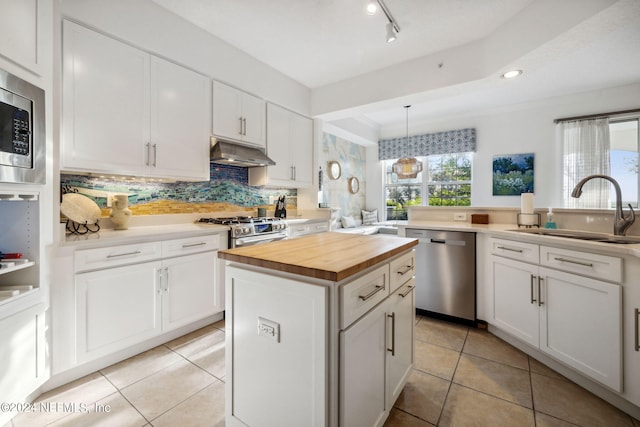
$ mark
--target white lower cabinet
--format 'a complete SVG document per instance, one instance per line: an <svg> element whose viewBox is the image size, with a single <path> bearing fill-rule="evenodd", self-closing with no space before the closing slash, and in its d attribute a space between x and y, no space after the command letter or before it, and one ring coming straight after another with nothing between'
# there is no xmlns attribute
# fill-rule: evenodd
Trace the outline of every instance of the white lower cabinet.
<svg viewBox="0 0 640 427"><path fill-rule="evenodd" d="M163 330L170 330L187 324L204 317L220 311L217 301L216 288L215 284L217 273L217 251L210 251L204 253L179 257L163 261L163 279L164 284L162 305L163 323Z"/></svg>
<svg viewBox="0 0 640 427"><path fill-rule="evenodd" d="M414 250L375 266L355 279L333 282L299 276L281 274L273 270L245 268L243 264L234 263L226 266L227 376L226 422L228 426L325 426L370 427L383 425L414 367L415 279L406 274L404 282L389 296L390 274L394 265L414 264Z"/></svg>
<svg viewBox="0 0 640 427"><path fill-rule="evenodd" d="M557 250L553 248L540 247L541 263L553 265L554 269L515 260L528 252L517 248L519 242L504 242L511 252L490 256L493 291L493 305L490 323L500 329L549 355L580 372L618 392L622 391L622 296L621 285L603 280L599 280L599 276L618 278L620 265L618 258L574 251ZM573 272L576 268L585 270L584 275L560 271L560 267ZM526 244L527 250L531 250L531 244ZM551 257L546 257L550 253L556 253Z"/></svg>
<svg viewBox="0 0 640 427"><path fill-rule="evenodd" d="M82 362L102 356L127 347L157 335L161 331L160 316L160 306L161 298L159 274L161 263L157 261L85 273L77 274L75 278L76 290L76 316L77 362Z"/></svg>
<svg viewBox="0 0 640 427"><path fill-rule="evenodd" d="M414 336L415 314L415 279L413 278L389 297L387 305L387 337L388 341L386 357L386 408L390 410L402 391L412 371L414 364Z"/></svg>
<svg viewBox="0 0 640 427"><path fill-rule="evenodd" d="M173 240L76 251L75 298L76 320L76 363L82 363L121 350L168 331L188 324L223 310L222 302L219 294L217 249L219 249L218 235ZM84 268L92 271L82 272Z"/></svg>
<svg viewBox="0 0 640 427"><path fill-rule="evenodd" d="M386 415L385 392L386 336L386 320L387 314L383 303L365 316L340 333L340 394L341 398L340 413L340 426L377 426L382 424Z"/></svg>
<svg viewBox="0 0 640 427"><path fill-rule="evenodd" d="M25 402L25 397L29 395L48 378L46 358L48 354L46 336L46 314L44 304L39 304L6 317L0 320L0 340L4 345L0 346L0 358L3 362L0 366L0 392L3 404L20 404ZM8 418L19 413L16 409L9 406L0 412L0 423L9 422Z"/></svg>
<svg viewBox="0 0 640 427"><path fill-rule="evenodd" d="M621 286L541 267L539 275L542 291L538 303L541 309L539 349L617 391L622 391L621 296Z"/></svg>

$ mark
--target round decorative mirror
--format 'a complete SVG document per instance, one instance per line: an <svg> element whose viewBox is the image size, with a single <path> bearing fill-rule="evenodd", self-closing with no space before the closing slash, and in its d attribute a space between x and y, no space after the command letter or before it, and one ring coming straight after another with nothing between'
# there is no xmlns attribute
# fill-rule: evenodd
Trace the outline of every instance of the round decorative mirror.
<svg viewBox="0 0 640 427"><path fill-rule="evenodd" d="M327 171L328 169L328 175L330 179L335 180L339 179L341 175L341 166L339 162L335 161L329 161Z"/></svg>
<svg viewBox="0 0 640 427"><path fill-rule="evenodd" d="M359 181L357 177L350 177L348 180L348 188L350 192L350 193L355 194L359 191Z"/></svg>

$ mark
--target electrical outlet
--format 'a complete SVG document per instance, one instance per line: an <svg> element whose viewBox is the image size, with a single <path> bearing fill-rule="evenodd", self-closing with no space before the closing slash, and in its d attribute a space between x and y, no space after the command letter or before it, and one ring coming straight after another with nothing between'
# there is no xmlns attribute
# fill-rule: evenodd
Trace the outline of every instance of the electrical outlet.
<svg viewBox="0 0 640 427"><path fill-rule="evenodd" d="M454 221L466 221L467 219L467 214L465 213L454 213Z"/></svg>
<svg viewBox="0 0 640 427"><path fill-rule="evenodd" d="M279 335L279 331L280 327L279 323L266 319L267 318L258 317L258 335L266 337L272 339L277 342L280 342Z"/></svg>

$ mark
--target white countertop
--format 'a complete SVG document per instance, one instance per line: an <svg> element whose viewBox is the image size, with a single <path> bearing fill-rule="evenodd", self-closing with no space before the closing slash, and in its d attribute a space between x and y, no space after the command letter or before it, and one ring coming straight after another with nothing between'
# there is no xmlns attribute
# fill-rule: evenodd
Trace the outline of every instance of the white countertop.
<svg viewBox="0 0 640 427"><path fill-rule="evenodd" d="M102 229L96 233L88 233L81 235L71 234L67 234L65 240L61 242L61 246L70 247L80 247L85 248L141 242L192 237L202 235L221 233L225 233L230 229L223 225L188 223L131 227L126 230Z"/></svg>
<svg viewBox="0 0 640 427"><path fill-rule="evenodd" d="M466 222L424 221L409 221L404 224L398 224L399 232L400 237L405 235L404 230L413 228L451 231L472 232L488 234L501 238L523 241L539 244L546 244L579 250L596 251L600 253L615 255L629 255L640 258L640 244L617 244L544 235L521 233L514 231L518 228L516 224L473 224Z"/></svg>

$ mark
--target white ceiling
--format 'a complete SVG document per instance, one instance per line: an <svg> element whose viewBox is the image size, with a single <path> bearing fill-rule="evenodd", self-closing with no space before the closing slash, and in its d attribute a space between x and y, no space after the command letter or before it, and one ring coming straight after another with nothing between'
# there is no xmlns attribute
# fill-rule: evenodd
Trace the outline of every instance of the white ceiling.
<svg viewBox="0 0 640 427"><path fill-rule="evenodd" d="M387 21L380 10L376 16L365 15L366 0L152 0L160 5L312 89L319 88L418 58L449 50L488 37L499 29L504 28L518 15L534 9L546 8L550 21L563 19L556 14L556 0L384 0L401 29L397 40L389 45L385 41L385 25ZM474 111L554 96L640 82L640 0L620 0L557 36L532 48L516 62L525 70L523 76L507 84L494 76L453 86L442 87L391 101L355 107L336 118L356 117L379 127L403 126L406 114L400 106L408 101L413 104L411 117L433 117ZM536 38L529 34L521 34L520 39ZM603 0L580 0L595 3ZM505 39L505 49L510 41Z"/></svg>

